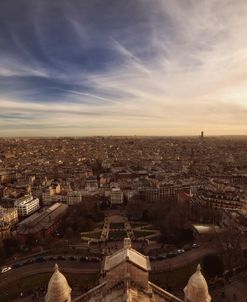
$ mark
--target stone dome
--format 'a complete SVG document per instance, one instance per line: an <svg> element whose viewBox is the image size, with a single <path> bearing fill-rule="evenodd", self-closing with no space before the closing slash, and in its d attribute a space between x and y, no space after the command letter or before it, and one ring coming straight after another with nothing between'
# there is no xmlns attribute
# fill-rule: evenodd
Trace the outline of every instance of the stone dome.
<svg viewBox="0 0 247 302"><path fill-rule="evenodd" d="M50 279L48 286L47 292L45 298L45 302L71 302L71 290L65 277L59 270L57 263L55 266L55 271Z"/></svg>
<svg viewBox="0 0 247 302"><path fill-rule="evenodd" d="M201 268L200 264L199 264L196 271L190 278L187 285L184 289L185 297L185 302L210 302L211 300L211 296L209 295L207 282L201 272Z"/></svg>

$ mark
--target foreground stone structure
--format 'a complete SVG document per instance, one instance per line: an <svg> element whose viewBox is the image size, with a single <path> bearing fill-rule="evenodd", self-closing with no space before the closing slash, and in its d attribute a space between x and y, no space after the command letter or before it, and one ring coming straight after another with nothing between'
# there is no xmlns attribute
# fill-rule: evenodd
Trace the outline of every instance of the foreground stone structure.
<svg viewBox="0 0 247 302"><path fill-rule="evenodd" d="M71 302L71 290L65 277L59 270L57 263L55 266L55 271L52 276L49 282L46 296L45 297L45 302Z"/></svg>
<svg viewBox="0 0 247 302"><path fill-rule="evenodd" d="M86 293L72 300L72 302L170 302L182 302L182 300L149 281L149 273L151 269L149 257L142 255L131 247L131 240L126 238L122 249L105 258L101 273L102 277L99 285L93 288ZM211 298L208 292L208 288L207 283L201 272L200 265L198 265L197 270L191 277L187 285L184 290L185 296L185 302L210 302ZM59 271L56 265L55 271L50 280L45 300L45 302L71 302L71 289L68 284L66 278Z"/></svg>

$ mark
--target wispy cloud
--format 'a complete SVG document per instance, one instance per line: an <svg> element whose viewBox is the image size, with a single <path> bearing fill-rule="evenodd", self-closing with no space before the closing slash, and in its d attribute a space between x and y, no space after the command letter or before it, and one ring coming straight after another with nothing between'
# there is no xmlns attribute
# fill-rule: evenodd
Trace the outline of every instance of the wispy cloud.
<svg viewBox="0 0 247 302"><path fill-rule="evenodd" d="M247 114L247 38L245 30L247 25L247 2L240 0L213 0L209 1L159 0L150 1L144 0L114 2L106 0L102 6L98 1L71 2L40 0L33 2L22 0L22 14L19 11L21 3L13 0L17 5L0 2L0 117L0 135L57 134L64 133L73 135L84 134L150 134L165 135L196 134L202 128L207 132L213 134L247 134L246 118Z"/></svg>

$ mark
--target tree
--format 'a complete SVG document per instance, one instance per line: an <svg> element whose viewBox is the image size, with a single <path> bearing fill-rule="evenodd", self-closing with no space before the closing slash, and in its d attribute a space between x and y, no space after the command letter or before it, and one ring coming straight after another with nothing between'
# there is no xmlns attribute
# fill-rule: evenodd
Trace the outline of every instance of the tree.
<svg viewBox="0 0 247 302"><path fill-rule="evenodd" d="M132 198L128 203L126 207L127 213L129 218L132 219L141 219L143 215L143 211L145 210L145 206L144 201L138 198Z"/></svg>
<svg viewBox="0 0 247 302"><path fill-rule="evenodd" d="M59 232L67 238L71 238L71 236L79 236L81 232L86 231L90 231L94 229L95 225L95 221L98 221L99 219L103 219L96 202L95 202L91 200L84 200L82 203L71 206L68 211L66 215L63 219L61 223L59 228Z"/></svg>
<svg viewBox="0 0 247 302"><path fill-rule="evenodd" d="M5 255L4 248L1 242L0 243L0 264L3 263L4 263Z"/></svg>
<svg viewBox="0 0 247 302"><path fill-rule="evenodd" d="M224 271L224 265L222 260L219 256L215 255L208 255L204 257L203 264L203 268L205 272L208 277L213 278L217 276L222 276Z"/></svg>
<svg viewBox="0 0 247 302"><path fill-rule="evenodd" d="M227 269L231 270L235 267L242 263L243 259L243 256L241 244L243 239L243 235L240 231L233 227L230 229L228 228L221 232L216 232L216 243L218 250L222 253L225 265Z"/></svg>
<svg viewBox="0 0 247 302"><path fill-rule="evenodd" d="M14 254L19 251L20 248L19 243L15 238L7 238L3 240L4 247L4 251L5 257L10 257Z"/></svg>
<svg viewBox="0 0 247 302"><path fill-rule="evenodd" d="M192 220L196 221L197 222L211 224L219 224L222 219L222 211L218 210L220 209L206 207L200 204L195 204L191 206L191 210L190 212Z"/></svg>
<svg viewBox="0 0 247 302"><path fill-rule="evenodd" d="M67 239L69 239L73 237L74 233L72 228L71 227L67 227L64 232L64 237Z"/></svg>
<svg viewBox="0 0 247 302"><path fill-rule="evenodd" d="M183 205L176 205L178 206L174 206L167 214L166 217L162 219L162 218L159 213L158 215L157 222L160 229L162 235L161 240L164 242L180 244L184 244L192 239L191 237L192 233L189 230L189 225L188 210L187 206Z"/></svg>
<svg viewBox="0 0 247 302"><path fill-rule="evenodd" d="M141 219L149 222L153 224L160 229L161 233L161 238L162 242L184 244L192 240L193 240L193 235L191 230L189 229L190 225L190 210L189 205L185 204L178 204L173 200L160 200L154 201L149 203L139 198L135 197L129 201L126 208L127 209L128 217L134 219Z"/></svg>

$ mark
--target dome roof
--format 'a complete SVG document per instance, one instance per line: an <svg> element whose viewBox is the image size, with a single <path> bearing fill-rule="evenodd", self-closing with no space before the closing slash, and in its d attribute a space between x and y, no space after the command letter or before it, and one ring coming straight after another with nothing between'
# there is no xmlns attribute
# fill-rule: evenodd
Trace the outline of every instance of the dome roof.
<svg viewBox="0 0 247 302"><path fill-rule="evenodd" d="M49 282L46 296L45 297L45 302L70 302L71 300L71 288L70 288L66 279L63 274L59 271L58 265L56 263L55 267L55 271L52 276Z"/></svg>
<svg viewBox="0 0 247 302"><path fill-rule="evenodd" d="M185 296L185 301L192 302L210 302L211 300L211 296L209 295L207 282L201 272L201 268L200 264L199 264L196 271L190 278L187 285L184 290Z"/></svg>

